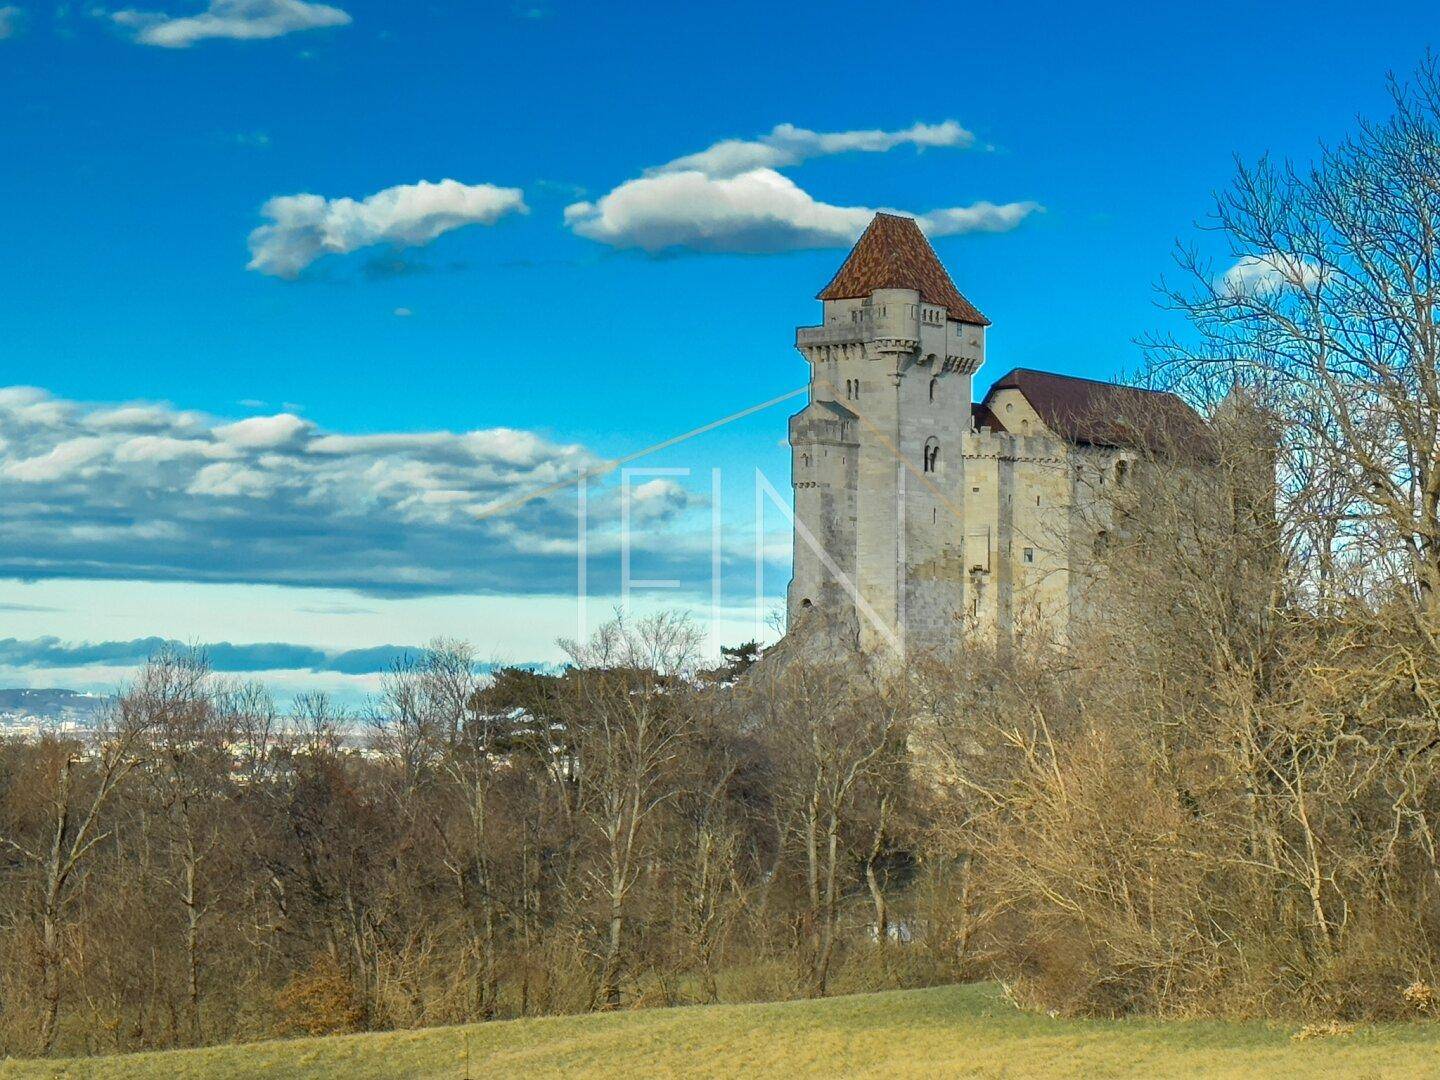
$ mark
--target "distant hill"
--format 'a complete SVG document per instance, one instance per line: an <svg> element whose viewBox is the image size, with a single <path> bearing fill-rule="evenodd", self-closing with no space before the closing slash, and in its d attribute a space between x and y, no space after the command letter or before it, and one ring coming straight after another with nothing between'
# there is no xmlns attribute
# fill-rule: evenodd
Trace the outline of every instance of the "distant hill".
<svg viewBox="0 0 1440 1080"><path fill-rule="evenodd" d="M95 721L108 699L102 696L61 689L0 689L0 725L37 722L72 723L88 726Z"/></svg>

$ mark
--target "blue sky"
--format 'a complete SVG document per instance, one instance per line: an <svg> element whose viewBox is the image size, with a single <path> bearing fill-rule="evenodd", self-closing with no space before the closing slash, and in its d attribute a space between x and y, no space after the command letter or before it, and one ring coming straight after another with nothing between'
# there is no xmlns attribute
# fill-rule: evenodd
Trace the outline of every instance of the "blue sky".
<svg viewBox="0 0 1440 1080"><path fill-rule="evenodd" d="M0 684L101 686L123 676L125 651L90 646L147 639L295 645L295 667L257 651L254 668L286 688L316 684L359 694L367 678L313 658L460 634L497 659L555 659L554 636L576 633L574 492L548 495L497 521L454 523L454 507L484 508L794 389L804 380L792 328L816 319L814 296L840 262L859 207L928 213L936 248L961 289L994 321L978 386L1019 364L1107 378L1138 362L1133 338L1169 325L1152 292L1178 237L1216 243L1191 229L1240 154L1302 158L1385 106L1385 72L1410 69L1433 40L1434 10L1418 4L1209 5L1184 11L1108 5L850 5L679 5L380 3L369 0L137 0L133 8L3 1L0 27L0 386L13 386L0 487L8 538L0 551ZM637 602L709 605L711 469L722 469L725 592L719 639L752 630L755 469L785 487L784 403L637 464L689 469L689 475L638 478L636 574L681 581ZM618 477L606 476L589 493L600 534L590 572L590 621L616 601ZM774 601L786 580L783 518L769 514L766 590ZM744 162L678 160L739 139ZM1221 271L1237 253L1211 248Z"/></svg>

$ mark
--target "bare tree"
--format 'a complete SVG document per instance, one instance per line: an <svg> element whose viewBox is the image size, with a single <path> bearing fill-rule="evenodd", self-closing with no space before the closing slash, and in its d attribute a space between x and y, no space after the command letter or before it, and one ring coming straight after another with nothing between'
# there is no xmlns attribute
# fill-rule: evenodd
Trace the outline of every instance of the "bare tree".
<svg viewBox="0 0 1440 1080"><path fill-rule="evenodd" d="M811 994L822 995L827 991L838 933L844 869L864 785L893 769L904 748L904 702L877 670L856 671L854 666L808 664L796 662L764 684L760 690L766 738L771 742L792 832L802 849L807 906L808 983ZM874 848L873 832L864 847Z"/></svg>
<svg viewBox="0 0 1440 1080"><path fill-rule="evenodd" d="M1156 338L1149 343L1161 376L1198 399L1212 399L1241 384L1280 421L1280 496L1309 534L1318 592L1334 592L1338 567L1350 567L1351 598L1407 598L1419 629L1435 647L1440 629L1440 331L1435 312L1440 293L1440 67L1431 55L1408 82L1391 79L1392 115L1380 122L1362 121L1356 134L1321 152L1318 162L1304 167L1268 160L1239 167L1234 184L1218 199L1212 228L1228 246L1233 265L1221 274L1193 248L1179 252L1184 281L1165 290L1170 304L1189 319L1199 338Z"/></svg>
<svg viewBox="0 0 1440 1080"><path fill-rule="evenodd" d="M500 828L495 819L495 802L510 755L508 718L485 712L478 666L472 647L461 641L437 638L421 655L398 663L386 679L374 724L377 744L387 753L403 783L394 794L396 809L431 832L439 846L439 859L454 886L478 970L474 982L473 1008L479 1016L493 1016L499 997L499 928L503 905L494 864Z"/></svg>
<svg viewBox="0 0 1440 1080"><path fill-rule="evenodd" d="M222 895L218 880L212 880L212 871L227 859L225 802L229 784L230 746L234 734L224 713L218 710L207 660L201 653L165 651L150 660L125 698L125 705L143 719L147 765L146 784L154 814L145 821L165 850L161 873L183 911L186 998L191 1040L197 1044L202 1039L202 1002L205 943L201 939L206 919Z"/></svg>
<svg viewBox="0 0 1440 1080"><path fill-rule="evenodd" d="M617 617L584 645L569 645L575 667L563 682L563 718L576 763L575 802L579 817L599 839L598 856L583 876L597 919L604 925L596 948L599 964L598 1000L605 1009L619 1007L628 950L627 922L631 918L632 898L654 844L657 818L677 794L677 764L691 731L689 675L695 664L698 633L687 619L663 614L631 624Z"/></svg>
<svg viewBox="0 0 1440 1080"><path fill-rule="evenodd" d="M45 738L31 750L33 799L24 827L0 840L37 872L38 877L31 894L31 912L39 924L40 1018L37 1043L48 1054L55 1048L64 989L65 933L82 877L100 845L112 835L106 815L115 796L140 761L137 751L149 717L124 695L112 704L106 723L92 740Z"/></svg>

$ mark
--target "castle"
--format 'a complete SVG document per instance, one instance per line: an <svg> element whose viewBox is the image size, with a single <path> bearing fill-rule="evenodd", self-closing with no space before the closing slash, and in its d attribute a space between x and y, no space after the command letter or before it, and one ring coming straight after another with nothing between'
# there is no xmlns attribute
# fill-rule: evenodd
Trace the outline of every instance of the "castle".
<svg viewBox="0 0 1440 1080"><path fill-rule="evenodd" d="M821 617L848 642L867 652L889 649L901 654L943 648L967 631L1002 643L1024 625L1063 648L1090 600L1095 554L1104 549L1106 485L1124 485L1149 419L1171 427L1204 423L1186 404L1171 394L1018 368L998 379L979 403L972 400L972 380L985 361L987 319L955 286L914 219L877 213L819 299L824 305L821 325L797 329L796 346L810 366L809 404L789 420L794 506L794 572L787 596L790 626Z"/></svg>

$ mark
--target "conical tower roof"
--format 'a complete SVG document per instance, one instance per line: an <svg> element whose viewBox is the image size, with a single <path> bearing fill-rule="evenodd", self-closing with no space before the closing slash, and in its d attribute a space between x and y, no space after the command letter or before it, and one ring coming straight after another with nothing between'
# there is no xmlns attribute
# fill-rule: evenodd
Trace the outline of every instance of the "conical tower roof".
<svg viewBox="0 0 1440 1080"><path fill-rule="evenodd" d="M946 307L950 319L982 326L990 326L990 321L959 292L914 218L878 212L829 284L818 294L817 299L828 300L867 297L876 289L895 288L916 290L924 302Z"/></svg>

